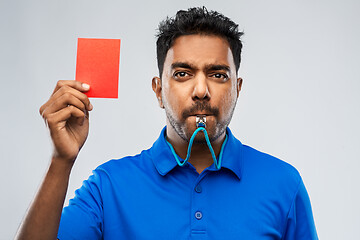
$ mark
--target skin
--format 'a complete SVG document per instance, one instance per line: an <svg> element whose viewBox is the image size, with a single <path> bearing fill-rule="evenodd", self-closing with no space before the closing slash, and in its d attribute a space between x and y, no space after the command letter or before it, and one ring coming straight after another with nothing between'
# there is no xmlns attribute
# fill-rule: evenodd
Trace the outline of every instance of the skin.
<svg viewBox="0 0 360 240"><path fill-rule="evenodd" d="M87 137L89 128L89 116L88 111L92 111L93 107L84 92L89 91L89 86L76 81L59 81L56 86L50 98L40 109L40 113L49 129L54 146L49 168L41 185L19 229L15 239L35 239L39 240L44 239L56 239L62 210L67 190L70 173L76 158Z"/></svg>
<svg viewBox="0 0 360 240"><path fill-rule="evenodd" d="M210 137L214 151L218 155L225 137L226 132L226 128L230 122L242 84L242 79L237 77L233 56L228 43L225 39L217 36L209 35L195 35L179 36L167 53L164 64L164 68L161 79L155 76L152 81L152 86L158 100L160 107L165 109L167 117L167 139L173 146L176 152L181 158L185 159L189 140L191 136L196 129L195 116L199 114L203 114L207 115L206 128ZM206 168L210 166L213 162L210 152L205 144L204 134L202 132L197 135L195 143L192 148L191 156L189 161L196 169L199 174Z"/></svg>
<svg viewBox="0 0 360 240"><path fill-rule="evenodd" d="M222 38L211 36L190 35L177 38L166 56L162 80L156 77L152 81L152 86L161 107L165 109L167 116L167 137L174 147L176 152L184 159L186 155L188 141L195 128L195 117L189 115L198 114L211 114L207 118L207 128L216 154L218 154L225 135L225 129L231 118L241 86L242 79L236 77L236 72L231 52L227 42ZM89 127L89 113L93 107L84 92L88 91L90 86L72 80L58 82L50 98L40 109L40 113L49 129L54 146L52 156L48 170L40 187L19 229L15 239L56 239L62 210L68 186L69 178L73 165L88 135ZM210 152L204 148L204 135L197 137L192 152L191 162L199 173L212 164ZM191 108L196 103L201 106L212 106L198 109ZM215 69L214 66L227 67L222 69ZM183 63L180 65L174 66L174 63ZM184 67L183 62L189 65Z"/></svg>

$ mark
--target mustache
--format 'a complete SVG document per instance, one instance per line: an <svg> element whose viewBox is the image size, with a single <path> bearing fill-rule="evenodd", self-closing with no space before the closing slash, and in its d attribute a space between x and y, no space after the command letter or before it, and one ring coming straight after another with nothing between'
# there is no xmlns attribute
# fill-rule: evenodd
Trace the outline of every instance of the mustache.
<svg viewBox="0 0 360 240"><path fill-rule="evenodd" d="M211 105L207 102L200 101L196 101L190 108L183 111L182 116L184 120L187 116L195 115L200 111L204 111L208 114L215 115L213 116L218 116L219 112L219 109L215 107L211 107Z"/></svg>

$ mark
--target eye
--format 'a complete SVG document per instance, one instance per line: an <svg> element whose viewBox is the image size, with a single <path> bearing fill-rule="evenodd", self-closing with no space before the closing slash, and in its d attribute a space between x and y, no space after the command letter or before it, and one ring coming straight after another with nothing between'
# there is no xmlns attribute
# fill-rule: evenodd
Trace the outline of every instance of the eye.
<svg viewBox="0 0 360 240"><path fill-rule="evenodd" d="M227 81L228 79L228 78L227 74L219 73L215 73L209 76L217 80L223 81Z"/></svg>
<svg viewBox="0 0 360 240"><path fill-rule="evenodd" d="M186 72L178 72L173 75L179 77L183 77L187 76L187 73Z"/></svg>
<svg viewBox="0 0 360 240"><path fill-rule="evenodd" d="M188 73L183 71L177 71L179 72L175 72L173 75L173 77L177 80L186 80L190 78L192 76Z"/></svg>

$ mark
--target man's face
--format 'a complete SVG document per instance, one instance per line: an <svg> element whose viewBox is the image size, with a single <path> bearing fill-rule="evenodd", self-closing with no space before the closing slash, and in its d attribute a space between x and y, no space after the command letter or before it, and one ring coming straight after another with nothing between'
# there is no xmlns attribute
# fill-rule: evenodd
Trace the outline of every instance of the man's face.
<svg viewBox="0 0 360 240"><path fill-rule="evenodd" d="M196 115L206 115L206 128L211 141L213 141L224 135L226 128L230 122L241 86L242 80L237 78L232 52L227 41L220 37L210 35L188 35L178 37L174 42L173 46L169 49L166 56L161 80L157 78L153 78L153 88L159 100L160 106L166 109L168 137L170 132L174 132L184 140L188 142L196 128ZM204 142L204 137L198 135L195 141Z"/></svg>

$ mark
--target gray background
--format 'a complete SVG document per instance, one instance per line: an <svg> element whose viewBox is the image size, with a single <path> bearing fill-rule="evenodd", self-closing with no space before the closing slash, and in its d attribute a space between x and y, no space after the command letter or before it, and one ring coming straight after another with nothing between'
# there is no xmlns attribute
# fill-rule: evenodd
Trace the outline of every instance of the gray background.
<svg viewBox="0 0 360 240"><path fill-rule="evenodd" d="M38 108L48 99L58 79L74 79L77 37L121 38L120 81L119 100L93 99L94 110L91 114L91 126L89 138L80 154L72 173L66 202L96 166L110 159L135 154L153 144L165 122L165 114L157 105L156 99L151 89L151 78L157 74L154 33L158 22L168 15L174 15L176 10L194 6L206 5L210 9L215 9L232 18L245 31L243 60L239 74L244 78L243 88L230 126L233 132L243 143L278 157L294 165L301 173L311 198L318 234L321 239L359 239L360 213L359 175L360 143L360 66L360 2L356 0L331 1L327 0L222 1L86 1L82 0L56 1L0 1L0 72L1 76L0 113L0 150L1 170L0 239L12 239L36 191L47 168L52 148L46 127L38 113Z"/></svg>

